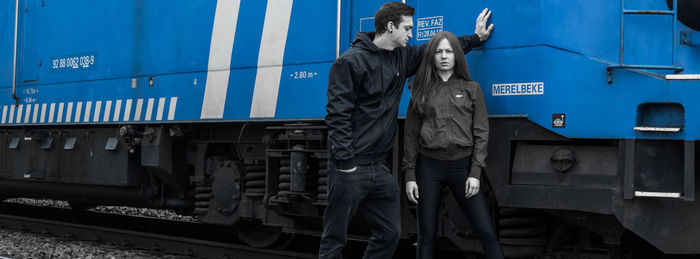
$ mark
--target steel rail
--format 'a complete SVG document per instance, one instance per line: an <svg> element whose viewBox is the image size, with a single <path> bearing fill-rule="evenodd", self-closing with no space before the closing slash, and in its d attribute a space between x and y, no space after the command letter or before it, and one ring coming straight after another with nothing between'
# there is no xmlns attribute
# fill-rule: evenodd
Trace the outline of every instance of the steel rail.
<svg viewBox="0 0 700 259"><path fill-rule="evenodd" d="M12 215L0 214L0 227L20 230L28 232L68 237L82 240L103 242L119 244L126 247L168 253L180 254L202 258L315 258L316 255L286 251L253 248L242 245L202 240L158 234L87 225Z"/></svg>

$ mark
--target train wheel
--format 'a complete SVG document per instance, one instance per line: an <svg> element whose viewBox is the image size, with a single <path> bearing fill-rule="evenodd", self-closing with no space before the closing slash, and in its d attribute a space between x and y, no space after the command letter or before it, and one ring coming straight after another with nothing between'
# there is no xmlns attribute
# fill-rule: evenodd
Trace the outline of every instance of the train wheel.
<svg viewBox="0 0 700 259"><path fill-rule="evenodd" d="M254 224L247 224L243 222L235 227L236 236L251 247L260 248L266 248L283 249L290 245L294 239L294 234L283 233L280 228L263 226Z"/></svg>

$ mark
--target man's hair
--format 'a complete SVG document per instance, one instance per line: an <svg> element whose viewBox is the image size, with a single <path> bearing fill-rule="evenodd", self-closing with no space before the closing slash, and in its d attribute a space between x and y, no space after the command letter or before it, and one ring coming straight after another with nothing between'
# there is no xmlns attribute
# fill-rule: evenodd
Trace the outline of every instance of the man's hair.
<svg viewBox="0 0 700 259"><path fill-rule="evenodd" d="M375 17L375 31L377 35L382 34L387 30L386 26L389 21L393 22L395 26L398 27L402 20L402 16L413 16L415 11L414 8L406 4L399 2L394 1L386 3L376 12Z"/></svg>
<svg viewBox="0 0 700 259"><path fill-rule="evenodd" d="M422 59L412 84L411 89L411 104L416 107L419 113L424 114L427 101L429 97L434 95L440 81L442 81L438 74L436 66L435 57L439 43L446 38L454 54L454 64L452 77L459 78L468 81L472 81L469 75L468 68L463 50L460 42L456 36L450 32L446 31L440 31L433 35L424 50Z"/></svg>

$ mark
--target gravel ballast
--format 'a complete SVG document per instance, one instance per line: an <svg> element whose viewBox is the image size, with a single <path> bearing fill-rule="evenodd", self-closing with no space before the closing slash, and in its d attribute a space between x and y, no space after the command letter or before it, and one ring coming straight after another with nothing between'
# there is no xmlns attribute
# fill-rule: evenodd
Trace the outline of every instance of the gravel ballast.
<svg viewBox="0 0 700 259"><path fill-rule="evenodd" d="M180 259L191 258L186 256L172 255L164 255L148 251L130 249L114 245L83 241L30 233L0 228L0 256L15 259L102 259L133 258L157 258Z"/></svg>
<svg viewBox="0 0 700 259"><path fill-rule="evenodd" d="M30 233L9 229L0 228L0 258L22 259L26 258L37 259L69 259L80 258L84 259L111 258L191 258L186 256L172 255L163 255L156 252L132 249L111 244L83 241L75 239ZM161 210L113 206L100 206L87 209L87 211L144 217L192 222L197 221L195 217L179 215L170 210ZM68 202L59 200L44 199L12 198L2 202L67 209L71 208Z"/></svg>
<svg viewBox="0 0 700 259"><path fill-rule="evenodd" d="M137 208L121 206L95 206L97 207L88 208L87 211L94 212L145 217L191 222L195 222L197 221L196 217L180 215L171 210L159 209ZM5 199L3 202L14 203L35 206L50 207L66 209L71 209L71 208L68 202L60 200L42 199L18 198Z"/></svg>

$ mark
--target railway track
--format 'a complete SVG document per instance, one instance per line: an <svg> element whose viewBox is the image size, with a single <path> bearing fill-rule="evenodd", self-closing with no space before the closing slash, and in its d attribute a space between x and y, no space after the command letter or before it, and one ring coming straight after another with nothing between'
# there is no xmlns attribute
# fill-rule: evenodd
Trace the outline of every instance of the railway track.
<svg viewBox="0 0 700 259"><path fill-rule="evenodd" d="M171 220L148 217L75 210L71 209L0 202L0 228L53 236L66 239L79 240L118 245L127 249L137 249L155 252L159 254L170 254L190 256L196 258L317 258L319 237L297 235L286 250L254 248L244 244L234 236L233 228L209 225L188 221ZM366 244L363 240L349 240L344 253L344 258L361 258ZM394 258L414 258L415 254L413 242L400 242ZM444 250L435 252L436 258L464 258L465 254L458 251Z"/></svg>
<svg viewBox="0 0 700 259"><path fill-rule="evenodd" d="M253 248L235 243L220 226L217 231L214 227L188 222L165 221L157 219L97 213L77 212L68 209L42 208L12 204L0 204L0 227L35 233L66 237L82 240L115 244L130 248L141 249L165 253L184 255L200 258L315 258L315 254L300 252Z"/></svg>

